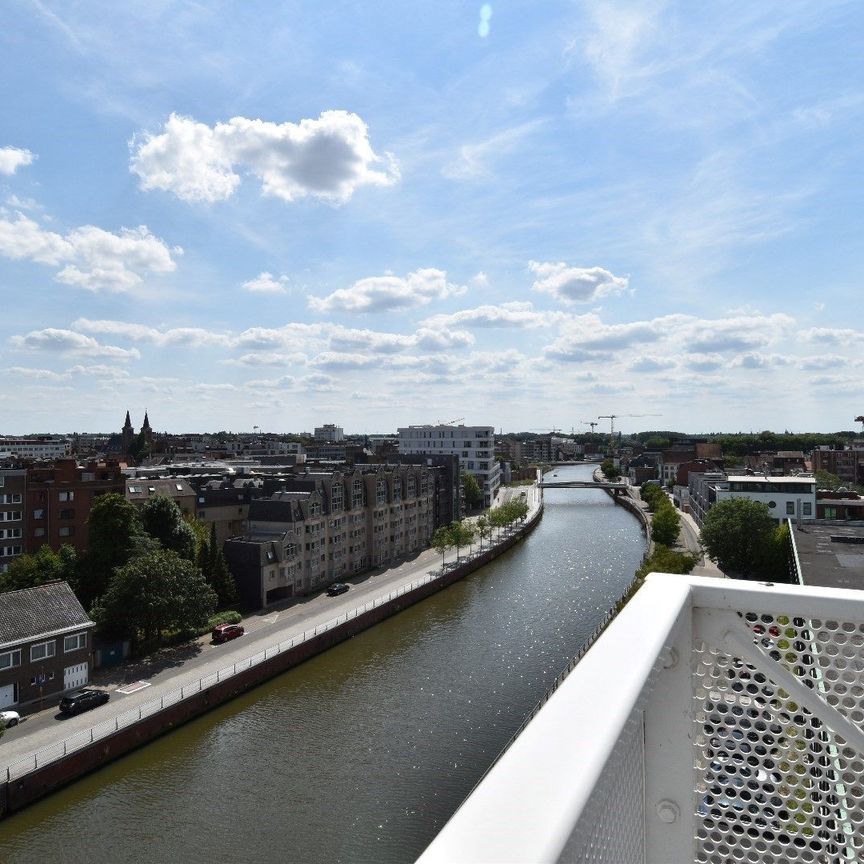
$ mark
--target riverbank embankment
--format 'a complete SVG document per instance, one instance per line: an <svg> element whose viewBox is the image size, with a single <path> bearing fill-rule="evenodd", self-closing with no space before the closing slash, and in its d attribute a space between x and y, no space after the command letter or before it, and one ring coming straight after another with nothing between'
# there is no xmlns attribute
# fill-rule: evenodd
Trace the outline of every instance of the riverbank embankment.
<svg viewBox="0 0 864 864"><path fill-rule="evenodd" d="M0 797L0 816L12 813L218 706L269 680L464 578L511 549L535 528L542 516L542 499L539 488L534 490L530 515L524 524L503 535L489 547L444 568L438 568L395 590L377 597L332 619L269 646L254 654L192 682L187 682L155 699L15 760L6 769L6 781Z"/></svg>

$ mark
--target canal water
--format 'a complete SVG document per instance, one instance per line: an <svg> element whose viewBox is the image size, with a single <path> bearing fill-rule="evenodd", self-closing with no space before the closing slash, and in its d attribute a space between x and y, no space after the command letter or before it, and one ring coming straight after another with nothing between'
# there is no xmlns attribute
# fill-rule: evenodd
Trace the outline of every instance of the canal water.
<svg viewBox="0 0 864 864"><path fill-rule="evenodd" d="M412 862L438 832L624 588L639 565L645 546L638 521L600 490L546 490L544 518L527 540L478 573L18 814L0 823L0 861L8 864L254 861L258 864L298 862ZM559 479L590 479L591 465L555 469Z"/></svg>

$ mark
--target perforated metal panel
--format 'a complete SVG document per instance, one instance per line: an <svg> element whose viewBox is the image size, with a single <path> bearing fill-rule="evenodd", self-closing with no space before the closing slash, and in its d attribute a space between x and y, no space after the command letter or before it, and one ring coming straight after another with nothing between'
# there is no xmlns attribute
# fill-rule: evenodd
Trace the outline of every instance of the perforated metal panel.
<svg viewBox="0 0 864 864"><path fill-rule="evenodd" d="M864 861L864 755L830 729L816 711L811 712L775 683L778 671L790 673L825 705L831 705L856 726L864 724L864 624L799 618L787 614L746 614L739 618L741 629L759 649L758 666L696 639L694 662L694 724L696 860L705 864Z"/></svg>
<svg viewBox="0 0 864 864"><path fill-rule="evenodd" d="M644 836L643 769L644 719L642 711L635 711L631 717L610 758L609 762L559 860L563 862L603 862L610 864L645 864Z"/></svg>

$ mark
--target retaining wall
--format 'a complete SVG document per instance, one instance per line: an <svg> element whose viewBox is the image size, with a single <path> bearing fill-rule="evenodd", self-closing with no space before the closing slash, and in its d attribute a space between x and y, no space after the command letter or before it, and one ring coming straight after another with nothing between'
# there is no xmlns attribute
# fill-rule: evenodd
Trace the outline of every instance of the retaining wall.
<svg viewBox="0 0 864 864"><path fill-rule="evenodd" d="M340 624L297 645L188 696L138 721L31 772L4 783L0 801L0 818L18 810L92 771L280 674L458 581L508 551L536 527L542 515L542 503L537 512L511 536L429 582Z"/></svg>

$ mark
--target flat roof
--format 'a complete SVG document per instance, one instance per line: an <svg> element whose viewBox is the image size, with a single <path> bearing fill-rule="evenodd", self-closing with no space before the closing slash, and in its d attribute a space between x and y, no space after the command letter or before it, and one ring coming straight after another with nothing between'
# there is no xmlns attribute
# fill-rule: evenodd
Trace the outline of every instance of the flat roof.
<svg viewBox="0 0 864 864"><path fill-rule="evenodd" d="M806 482L815 484L815 478L811 476L800 475L798 476L789 476L785 475L779 476L757 474L753 475L728 475L726 479L731 482L740 482L749 481L753 482L790 483L797 483Z"/></svg>
<svg viewBox="0 0 864 864"><path fill-rule="evenodd" d="M817 525L806 523L803 528L793 528L795 542L798 552L804 584L825 587L864 589L864 525L826 524Z"/></svg>

